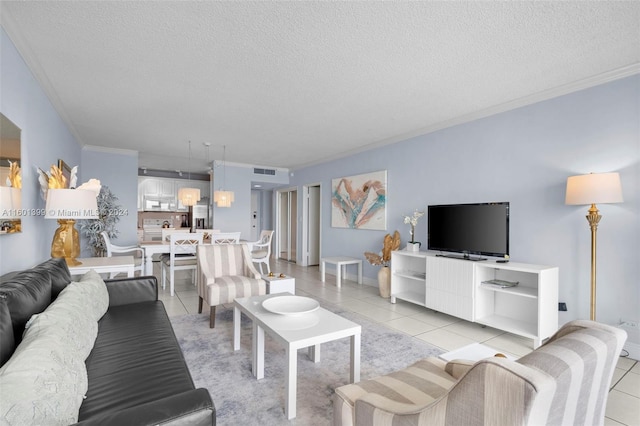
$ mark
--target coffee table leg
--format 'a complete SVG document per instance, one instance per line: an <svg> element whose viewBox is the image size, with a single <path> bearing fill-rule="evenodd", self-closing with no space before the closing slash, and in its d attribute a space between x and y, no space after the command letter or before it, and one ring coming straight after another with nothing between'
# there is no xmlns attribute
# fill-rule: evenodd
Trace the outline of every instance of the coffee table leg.
<svg viewBox="0 0 640 426"><path fill-rule="evenodd" d="M252 332L253 336L252 341L252 357L253 355L252 372L255 378L259 380L264 378L264 329L257 325L255 320L253 321L252 328Z"/></svg>
<svg viewBox="0 0 640 426"><path fill-rule="evenodd" d="M360 380L360 355L361 343L360 341L361 337L359 333L351 336L351 350L350 352L351 358L350 383L358 383Z"/></svg>
<svg viewBox="0 0 640 426"><path fill-rule="evenodd" d="M336 267L336 285L339 289L341 286L341 280L342 264L338 263Z"/></svg>
<svg viewBox="0 0 640 426"><path fill-rule="evenodd" d="M238 307L234 306L233 327L234 327L233 336L233 347L234 351L238 351L240 348L240 338L241 316L241 312Z"/></svg>
<svg viewBox="0 0 640 426"><path fill-rule="evenodd" d="M321 261L321 281L324 282L325 282L325 261Z"/></svg>
<svg viewBox="0 0 640 426"><path fill-rule="evenodd" d="M308 349L308 355L310 359L311 360L315 363L319 363L320 361L320 349L321 345L319 343L318 345L310 346Z"/></svg>
<svg viewBox="0 0 640 426"><path fill-rule="evenodd" d="M286 379L285 400L285 414L288 420L296 417L296 404L297 382L297 350L293 349L287 345L286 354L288 361L288 366L285 381Z"/></svg>
<svg viewBox="0 0 640 426"><path fill-rule="evenodd" d="M252 325L252 332L253 336L252 341L253 369L252 374L259 380L264 377L264 329L257 325L255 320Z"/></svg>
<svg viewBox="0 0 640 426"><path fill-rule="evenodd" d="M358 265L358 284L362 284L362 262L359 262Z"/></svg>

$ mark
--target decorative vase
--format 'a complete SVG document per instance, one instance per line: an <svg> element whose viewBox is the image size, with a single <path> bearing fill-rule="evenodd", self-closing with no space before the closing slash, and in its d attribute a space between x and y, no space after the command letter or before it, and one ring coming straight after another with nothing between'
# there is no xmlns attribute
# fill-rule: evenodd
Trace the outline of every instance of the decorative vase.
<svg viewBox="0 0 640 426"><path fill-rule="evenodd" d="M409 251L414 252L418 252L422 243L418 242L413 243L409 242L407 245L406 250Z"/></svg>
<svg viewBox="0 0 640 426"><path fill-rule="evenodd" d="M383 266L378 273L378 277L380 296L384 298L390 298L390 268L387 266Z"/></svg>

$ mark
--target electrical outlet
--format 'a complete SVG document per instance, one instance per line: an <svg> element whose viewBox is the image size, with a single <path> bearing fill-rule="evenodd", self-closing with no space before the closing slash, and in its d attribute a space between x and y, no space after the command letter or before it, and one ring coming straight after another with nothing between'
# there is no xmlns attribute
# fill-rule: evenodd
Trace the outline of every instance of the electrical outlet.
<svg viewBox="0 0 640 426"><path fill-rule="evenodd" d="M638 329L639 327L639 325L637 321L634 321L622 319L620 321L620 326L629 327L629 328Z"/></svg>
<svg viewBox="0 0 640 426"><path fill-rule="evenodd" d="M567 311L567 308L566 303L562 302L560 302L558 307L559 311Z"/></svg>

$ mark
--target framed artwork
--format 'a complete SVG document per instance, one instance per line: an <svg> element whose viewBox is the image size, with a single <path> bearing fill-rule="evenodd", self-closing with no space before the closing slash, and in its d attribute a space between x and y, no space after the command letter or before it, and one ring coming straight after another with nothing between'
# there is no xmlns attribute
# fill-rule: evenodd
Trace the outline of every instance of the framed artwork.
<svg viewBox="0 0 640 426"><path fill-rule="evenodd" d="M66 179L66 187L69 188L69 186L71 175L71 169L62 159L58 159L58 167L62 172L63 175Z"/></svg>
<svg viewBox="0 0 640 426"><path fill-rule="evenodd" d="M331 227L342 228L378 230L386 230L387 170L340 178L332 179L332 198Z"/></svg>

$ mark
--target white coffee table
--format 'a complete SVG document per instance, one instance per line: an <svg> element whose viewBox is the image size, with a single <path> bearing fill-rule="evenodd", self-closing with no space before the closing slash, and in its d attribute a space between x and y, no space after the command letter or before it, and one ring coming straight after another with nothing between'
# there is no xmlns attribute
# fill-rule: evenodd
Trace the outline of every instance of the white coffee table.
<svg viewBox="0 0 640 426"><path fill-rule="evenodd" d="M80 275L84 274L90 270L94 270L98 273L126 273L128 277L134 277L134 265L135 265L133 256L114 256L110 257L76 258L77 261L81 262L81 264L76 266L69 266L70 275Z"/></svg>
<svg viewBox="0 0 640 426"><path fill-rule="evenodd" d="M281 315L269 312L262 307L262 302L270 298L291 295L286 293L266 295L235 299L234 304L234 350L240 350L240 332L241 312L252 320L252 373L258 380L264 378L264 334L265 330L272 338L284 345L287 359L287 367L285 382L285 415L290 419L296 418L297 369L297 350L303 348L309 348L309 356L313 362L320 362L320 344L346 337L351 338L350 361L350 382L355 383L360 382L360 348L361 326L322 308L310 313L295 316Z"/></svg>

